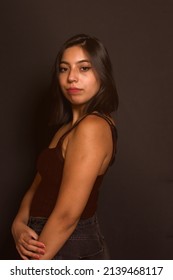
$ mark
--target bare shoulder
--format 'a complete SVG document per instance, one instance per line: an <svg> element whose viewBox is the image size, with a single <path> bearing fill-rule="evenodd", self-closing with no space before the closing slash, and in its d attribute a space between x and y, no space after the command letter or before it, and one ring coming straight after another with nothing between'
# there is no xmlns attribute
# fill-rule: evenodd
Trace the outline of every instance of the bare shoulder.
<svg viewBox="0 0 173 280"><path fill-rule="evenodd" d="M110 137L111 133L111 131L109 123L103 118L96 115L92 115L92 114L87 116L77 125L76 129L76 133L79 134L84 134L89 137L91 136L96 137L98 136L100 138L101 136L104 140L107 136Z"/></svg>

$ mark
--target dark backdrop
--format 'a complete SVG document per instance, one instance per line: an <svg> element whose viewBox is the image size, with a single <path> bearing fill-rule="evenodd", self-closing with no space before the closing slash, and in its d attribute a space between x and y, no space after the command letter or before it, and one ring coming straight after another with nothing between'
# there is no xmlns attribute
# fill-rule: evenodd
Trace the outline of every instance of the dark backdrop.
<svg viewBox="0 0 173 280"><path fill-rule="evenodd" d="M48 131L47 122L50 102L49 89L51 77L51 70L57 51L65 39L77 33L88 33L101 39L108 49L113 63L115 78L120 99L120 104L117 119L117 125L119 134L118 149L116 162L107 175L104 182L100 199L99 214L103 231L107 240L113 259L173 259L173 126L172 57L173 41L172 37L173 17L173 6L172 1L165 0L131 1L125 0L74 1L43 0L17 1L1 0L0 9L1 44L0 85L0 121L0 168L1 172L0 181L0 249L1 259L12 259L17 258L10 231L11 223L17 211L21 198L32 181L35 170L35 163L37 155L48 139L45 135Z"/></svg>

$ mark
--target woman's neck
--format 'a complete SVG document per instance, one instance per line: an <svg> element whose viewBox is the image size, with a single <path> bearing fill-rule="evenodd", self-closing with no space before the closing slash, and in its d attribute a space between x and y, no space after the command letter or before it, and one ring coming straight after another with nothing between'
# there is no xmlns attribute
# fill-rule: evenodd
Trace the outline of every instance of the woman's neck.
<svg viewBox="0 0 173 280"><path fill-rule="evenodd" d="M84 108L80 106L80 107L75 106L75 108L73 105L72 110L72 115L73 115L71 123L72 123L73 126L74 124L75 123L84 115Z"/></svg>

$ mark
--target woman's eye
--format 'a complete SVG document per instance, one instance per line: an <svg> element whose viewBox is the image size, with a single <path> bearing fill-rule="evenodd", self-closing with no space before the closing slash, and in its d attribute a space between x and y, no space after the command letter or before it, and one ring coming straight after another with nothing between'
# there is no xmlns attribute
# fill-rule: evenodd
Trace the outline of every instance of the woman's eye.
<svg viewBox="0 0 173 280"><path fill-rule="evenodd" d="M91 67L87 66L84 66L80 68L81 70L81 71L85 72L89 70L90 70Z"/></svg>
<svg viewBox="0 0 173 280"><path fill-rule="evenodd" d="M68 69L67 67L59 67L59 72L62 73L66 72Z"/></svg>

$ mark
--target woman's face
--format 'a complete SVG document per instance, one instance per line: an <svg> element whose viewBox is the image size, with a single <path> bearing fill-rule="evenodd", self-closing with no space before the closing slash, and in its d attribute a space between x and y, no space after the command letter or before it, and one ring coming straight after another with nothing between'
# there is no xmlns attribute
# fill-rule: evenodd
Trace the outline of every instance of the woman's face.
<svg viewBox="0 0 173 280"><path fill-rule="evenodd" d="M64 95L72 105L83 105L87 103L92 97L96 95L99 90L100 86L100 80L96 71L93 67L91 60L87 52L79 46L75 46L68 48L64 51L59 67L59 83L62 91Z"/></svg>

